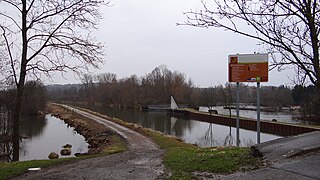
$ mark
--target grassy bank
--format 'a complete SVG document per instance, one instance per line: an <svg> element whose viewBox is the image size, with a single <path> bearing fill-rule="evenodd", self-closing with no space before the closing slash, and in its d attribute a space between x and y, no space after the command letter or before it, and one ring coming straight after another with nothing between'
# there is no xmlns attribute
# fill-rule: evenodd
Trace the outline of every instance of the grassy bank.
<svg viewBox="0 0 320 180"><path fill-rule="evenodd" d="M241 169L244 170L250 168L255 168L260 160L259 158L255 158L250 155L250 148L223 147L205 148L200 148L191 144L187 144L178 139L178 138L165 135L163 133L139 126L135 124L126 122L116 118L112 118L86 109L81 109L83 110L106 119L110 120L123 126L127 127L143 134L152 138L156 144L166 151L164 159L164 163L166 167L171 173L170 179L191 179L195 178L194 172L200 174L204 172L209 173L221 173L225 174L234 172Z"/></svg>
<svg viewBox="0 0 320 180"><path fill-rule="evenodd" d="M254 167L259 159L253 158L250 154L250 148L221 147L207 148L201 148L183 143L157 133L151 132L147 132L152 139L163 148L167 151L164 158L164 163L167 168L172 171L171 179L190 179L194 178L193 172L194 174L196 172L201 174L202 172L217 173L230 173L238 170L243 167Z"/></svg>
<svg viewBox="0 0 320 180"><path fill-rule="evenodd" d="M73 160L75 160L75 158L61 158L63 159L47 160L38 160L26 161L18 162L4 163L0 163L0 180L7 179L11 177L17 176L28 171L28 167L29 168L41 167L42 168L61 163Z"/></svg>

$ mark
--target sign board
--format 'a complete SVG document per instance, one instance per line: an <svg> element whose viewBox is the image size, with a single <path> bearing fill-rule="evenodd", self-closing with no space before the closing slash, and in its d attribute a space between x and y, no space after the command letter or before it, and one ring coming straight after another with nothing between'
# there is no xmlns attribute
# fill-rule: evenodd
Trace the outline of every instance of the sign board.
<svg viewBox="0 0 320 180"><path fill-rule="evenodd" d="M229 55L229 82L268 82L268 54L238 54L236 55Z"/></svg>

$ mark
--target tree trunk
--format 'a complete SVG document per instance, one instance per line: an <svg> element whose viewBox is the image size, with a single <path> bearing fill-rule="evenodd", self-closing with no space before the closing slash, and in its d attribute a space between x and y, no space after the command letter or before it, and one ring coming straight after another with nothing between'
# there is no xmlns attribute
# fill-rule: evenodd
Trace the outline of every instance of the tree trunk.
<svg viewBox="0 0 320 180"><path fill-rule="evenodd" d="M313 114L314 112L315 118L317 118L320 122L319 117L320 119L320 80L319 78L316 84L316 94L317 94L314 106Z"/></svg>
<svg viewBox="0 0 320 180"><path fill-rule="evenodd" d="M23 89L24 88L18 87L15 100L15 106L13 118L13 161L19 161L20 137L20 133L19 122L21 115L21 109L22 99Z"/></svg>
<svg viewBox="0 0 320 180"><path fill-rule="evenodd" d="M13 161L19 161L19 154L20 144L19 146L20 141L19 122L21 115L21 110L23 94L25 79L26 75L27 59L27 47L28 49L27 42L27 17L26 0L22 0L22 38L22 51L21 62L20 67L21 67L20 71L19 82L16 82L17 90L15 101L15 107L13 117Z"/></svg>

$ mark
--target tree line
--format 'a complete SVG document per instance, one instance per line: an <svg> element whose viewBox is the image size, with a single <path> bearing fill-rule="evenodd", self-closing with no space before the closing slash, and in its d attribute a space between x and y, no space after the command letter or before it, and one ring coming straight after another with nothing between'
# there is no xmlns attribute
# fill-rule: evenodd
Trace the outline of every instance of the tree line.
<svg viewBox="0 0 320 180"><path fill-rule="evenodd" d="M187 79L185 74L177 71L171 71L165 66L160 66L155 68L152 72L140 77L136 75L120 79L117 78L116 74L110 73L105 73L96 75L84 74L81 79L82 84L74 85L56 86L52 85L47 87L50 100L55 101L85 102L89 104L98 103L103 105L107 105L137 108L149 105L170 104L170 96L173 96L178 104L182 104L190 106L206 106L208 107L220 105L225 106L234 104L236 100L236 85L229 83L204 88L196 87L193 83L191 79ZM262 86L260 90L261 102L261 106L271 107L275 110L280 110L284 107L297 106L302 106L309 114L315 114L315 110L311 108L314 103L312 97L316 95L315 87L311 85L307 87L298 85L292 87L282 85L277 87L273 86ZM256 105L256 87L241 83L239 88L240 94L240 103Z"/></svg>
<svg viewBox="0 0 320 180"><path fill-rule="evenodd" d="M104 73L96 75L84 74L81 79L82 84L79 86L71 86L67 89L51 87L49 93L51 100L64 101L83 101L90 104L95 103L99 103L107 105L123 106L128 107L136 107L153 104L170 104L170 96L174 96L178 102L185 104L191 104L191 99L192 91L194 86L191 80L187 80L186 75L177 71L171 71L165 66L159 66L149 73L139 78L136 74L126 78L118 79L116 75L112 73Z"/></svg>

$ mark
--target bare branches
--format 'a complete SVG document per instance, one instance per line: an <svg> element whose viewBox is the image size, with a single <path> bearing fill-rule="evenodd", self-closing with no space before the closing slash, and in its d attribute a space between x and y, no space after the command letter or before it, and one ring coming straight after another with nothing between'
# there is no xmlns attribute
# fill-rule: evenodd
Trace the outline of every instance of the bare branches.
<svg viewBox="0 0 320 180"><path fill-rule="evenodd" d="M15 83L17 84L16 72L14 66L15 63L14 62L13 55L12 54L10 45L7 37L5 28L2 26L0 26L3 31L3 38L4 36L6 46L9 56L11 67L13 71L13 75Z"/></svg>
<svg viewBox="0 0 320 180"><path fill-rule="evenodd" d="M22 1L14 0L15 1L2 0L0 3L5 7L13 7L9 13L0 10L0 15L8 20L0 21L0 26L10 28L10 39L5 32L2 36L6 41L8 52L8 59L11 59L12 69L16 82L22 76L15 72L21 71L29 72L34 75L44 74L49 75L55 71L65 72L66 69L79 73L83 70L88 70L89 67L96 67L103 62L103 49L104 45L91 36L91 31L97 28L98 23L101 17L98 7L109 4L101 0L70 0L66 1L48 0L26 0ZM24 38L20 39L22 33ZM15 41L14 37L19 37ZM22 53L26 49L25 55ZM20 51L21 53L11 53ZM25 63L25 67L21 66ZM24 17L23 13L26 13Z"/></svg>
<svg viewBox="0 0 320 180"><path fill-rule="evenodd" d="M274 0L252 1L241 1L227 0L221 1L215 0L213 5L209 7L204 0L202 1L203 9L199 11L194 11L186 12L187 21L181 25L189 25L199 27L216 27L225 29L260 41L264 44L269 46L269 51L280 54L280 58L274 59L274 63L271 68L289 65L297 66L304 72L303 76L307 76L310 81L315 85L320 82L319 56L320 20L320 4L315 0L306 1L294 0Z"/></svg>

